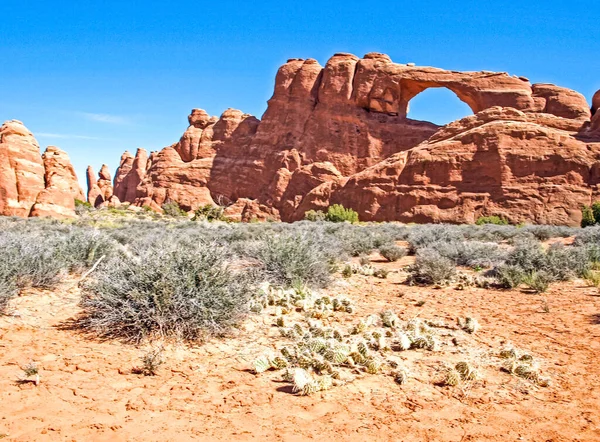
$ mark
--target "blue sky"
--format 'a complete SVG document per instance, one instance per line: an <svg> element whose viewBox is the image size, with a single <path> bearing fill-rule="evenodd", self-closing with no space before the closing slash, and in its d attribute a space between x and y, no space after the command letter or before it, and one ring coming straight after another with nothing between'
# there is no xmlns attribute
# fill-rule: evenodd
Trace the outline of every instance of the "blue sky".
<svg viewBox="0 0 600 442"><path fill-rule="evenodd" d="M106 162L113 173L123 150L135 151L138 146L154 151L177 141L186 127L189 110L198 106L217 116L229 106L261 116L271 95L276 69L290 57L315 58L324 64L334 52L350 52L360 56L372 51L388 53L394 61L459 70L496 70L529 77L532 82L549 82L576 89L589 99L600 86L600 2L466 1L312 2L308 1L216 2L155 2L151 1L53 2L24 0L3 8L0 24L0 120L21 119L34 133L43 147L54 144L68 151L82 183L88 163L97 169ZM429 90L412 100L410 117L443 123L468 115L469 109L447 90Z"/></svg>

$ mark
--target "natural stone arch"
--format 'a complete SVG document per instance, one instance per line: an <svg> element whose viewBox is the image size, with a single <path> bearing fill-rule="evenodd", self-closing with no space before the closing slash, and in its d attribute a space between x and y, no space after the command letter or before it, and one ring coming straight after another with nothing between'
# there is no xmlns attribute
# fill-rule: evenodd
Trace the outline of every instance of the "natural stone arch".
<svg viewBox="0 0 600 442"><path fill-rule="evenodd" d="M400 103L402 110L401 114L404 116L408 115L411 100L428 89L443 88L452 92L457 98L468 106L474 114L482 110L480 105L473 96L474 95L470 93L463 88L455 87L438 82L421 82L405 81L401 86L401 98Z"/></svg>
<svg viewBox="0 0 600 442"><path fill-rule="evenodd" d="M426 121L440 125L444 125L456 120L460 119L473 114L474 113L473 106L465 101L460 99L458 95L451 88L440 86L436 86L432 87L428 87L423 89L411 98L406 105L406 117L415 120ZM428 91L435 91L438 93L430 95L436 96L441 102L435 104L440 108L446 108L450 100L454 101L455 105L459 103L466 109L460 111L461 114L445 121L436 120L435 116L435 111L431 111L431 115L423 115L422 111L419 116L415 114L414 103L416 101L422 100L425 95L425 99L429 97ZM441 90L446 93L440 94ZM423 104L417 107L423 106Z"/></svg>

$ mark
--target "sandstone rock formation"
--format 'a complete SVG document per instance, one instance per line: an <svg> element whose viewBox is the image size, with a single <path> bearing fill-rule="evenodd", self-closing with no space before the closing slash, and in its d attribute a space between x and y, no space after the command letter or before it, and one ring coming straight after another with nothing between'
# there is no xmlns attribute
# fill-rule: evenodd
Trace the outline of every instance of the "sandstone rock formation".
<svg viewBox="0 0 600 442"><path fill-rule="evenodd" d="M115 177L115 195L121 200L158 209L167 201L176 201L187 211L205 204L224 204L239 219L276 217L286 221L301 219L306 210L322 208L336 202L359 211L361 219L442 222L472 222L480 215L501 214L516 222L575 224L580 220L580 206L596 198L600 181L600 111L600 93L594 96L591 109L582 94L550 84L532 84L526 78L491 72L461 72L393 63L387 55L372 52L361 59L351 54L335 54L323 68L314 60L291 59L277 71L274 93L261 120L231 108L216 118L197 108L189 116L189 127L177 143L149 156L141 149L135 156L125 153ZM407 118L410 100L428 88L447 87L473 110L472 115L443 127Z"/></svg>
<svg viewBox="0 0 600 442"><path fill-rule="evenodd" d="M74 206L74 198L83 199L83 193L78 183L74 170L66 153L55 147L48 147L44 154L40 156L40 147L33 135L20 121L12 120L4 123L0 128L0 215L19 216L23 217L32 216L75 217Z"/></svg>
<svg viewBox="0 0 600 442"><path fill-rule="evenodd" d="M67 217L72 217L75 209L74 200L77 199L83 201L84 197L83 192L80 187L73 167L66 153L57 147L49 146L42 156L45 171L44 175L45 187L37 196L36 201L30 213L31 216Z"/></svg>
<svg viewBox="0 0 600 442"><path fill-rule="evenodd" d="M87 169L88 201L95 207L99 207L112 198L115 203L113 185L111 179L111 175L107 165L103 164L97 178L95 177L93 169L90 165ZM122 158L127 156L125 153Z"/></svg>

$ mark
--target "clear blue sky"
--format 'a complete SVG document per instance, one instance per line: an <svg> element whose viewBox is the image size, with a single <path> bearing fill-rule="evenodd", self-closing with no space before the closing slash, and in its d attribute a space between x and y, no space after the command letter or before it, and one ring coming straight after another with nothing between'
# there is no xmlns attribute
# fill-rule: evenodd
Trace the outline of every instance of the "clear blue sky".
<svg viewBox="0 0 600 442"><path fill-rule="evenodd" d="M21 119L34 133L43 147L53 144L67 150L83 183L86 165L109 164L113 173L122 152L140 147L156 150L176 142L188 124L186 118L191 108L200 107L217 116L229 106L260 116L272 92L276 69L290 57L315 58L323 64L335 52L351 52L360 56L372 51L388 53L393 60L458 70L496 70L526 76L533 82L549 82L576 89L588 98L600 87L600 5L599 1L434 1L341 2L279 1L229 2L148 1L23 1L4 4L0 26L0 120ZM467 115L470 111L449 92L428 90L411 102L412 117L442 123Z"/></svg>

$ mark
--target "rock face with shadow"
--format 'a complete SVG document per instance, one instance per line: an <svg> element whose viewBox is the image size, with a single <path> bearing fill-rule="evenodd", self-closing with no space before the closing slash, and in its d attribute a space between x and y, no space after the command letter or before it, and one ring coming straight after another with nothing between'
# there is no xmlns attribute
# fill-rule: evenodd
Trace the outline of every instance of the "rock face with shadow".
<svg viewBox="0 0 600 442"><path fill-rule="evenodd" d="M261 120L232 108L213 118L201 109L194 109L189 117L189 127L177 143L151 155L140 149L135 157L125 153L115 177L114 192L119 200L159 209L166 201L176 201L187 211L205 204L226 205L235 217L273 218L288 221L302 219L306 210L325 208L334 202L358 210L361 220L421 222L472 222L482 215L502 215L514 222L579 224L581 205L596 200L600 181L600 112L593 115L585 98L575 91L549 84L532 84L525 78L487 71L462 72L394 63L385 54L371 53L359 58L350 54L335 54L323 68L316 60L291 59L277 72L274 93ZM472 109L473 115L443 126L407 118L410 100L428 88L447 88ZM595 94L592 109L600 107L600 94Z"/></svg>
<svg viewBox="0 0 600 442"><path fill-rule="evenodd" d="M83 193L78 183L75 172L67 154L58 148L50 145L41 156L39 144L32 134L20 121L12 120L4 123L0 128L0 215L25 217L32 216L46 216L60 218L75 218L74 199L84 200Z"/></svg>

